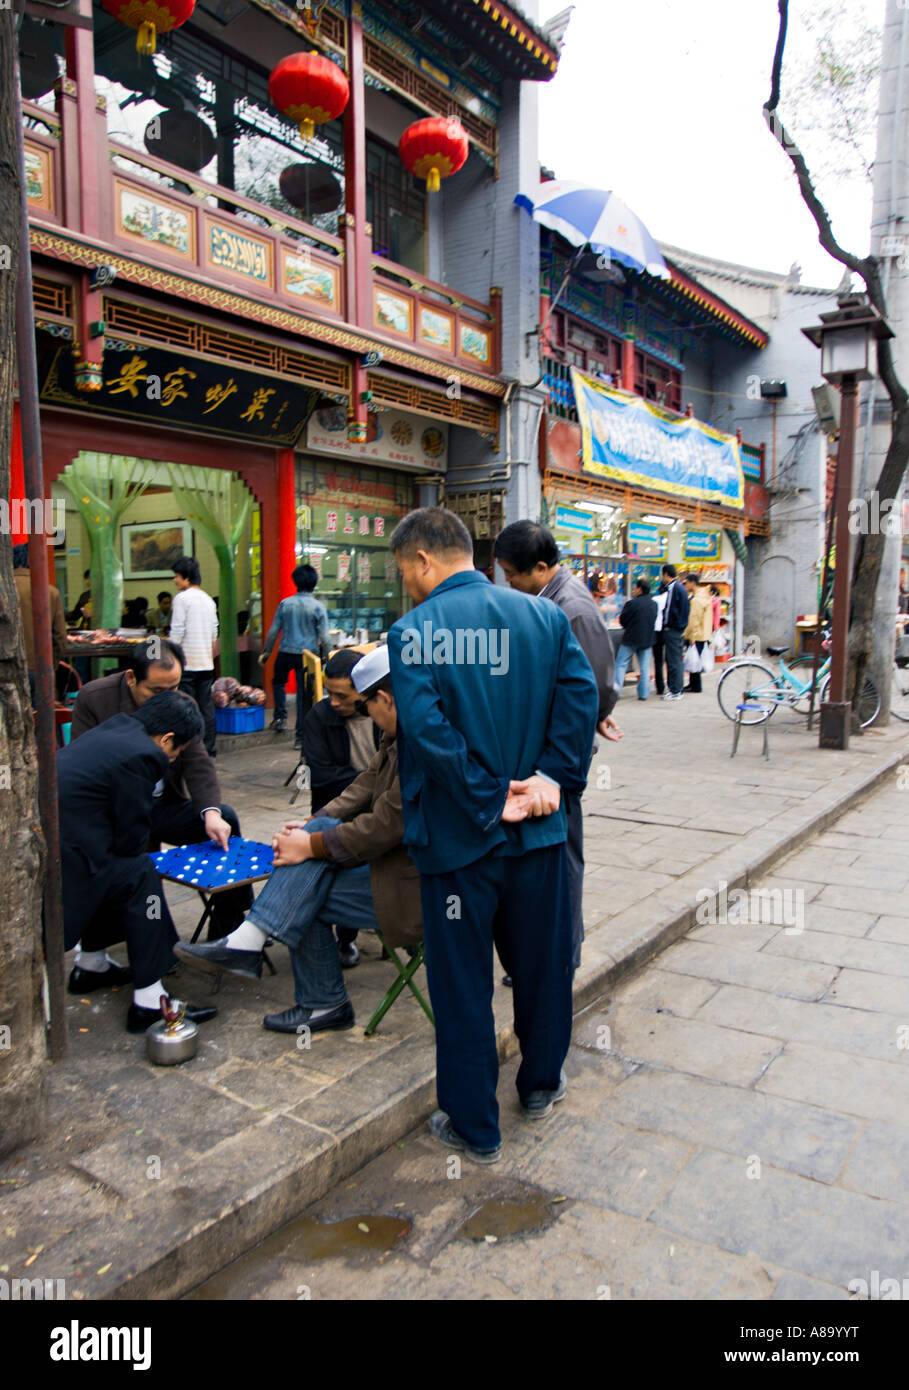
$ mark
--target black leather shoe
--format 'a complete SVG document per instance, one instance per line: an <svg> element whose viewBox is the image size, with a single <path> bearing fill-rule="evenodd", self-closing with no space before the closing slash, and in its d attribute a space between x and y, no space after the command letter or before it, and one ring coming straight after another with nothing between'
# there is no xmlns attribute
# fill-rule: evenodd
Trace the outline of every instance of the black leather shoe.
<svg viewBox="0 0 909 1390"><path fill-rule="evenodd" d="M107 988L132 982L133 977L131 969L109 964L107 969L99 972L86 970L78 966L74 966L70 974L67 987L70 994L79 995L92 992L101 988Z"/></svg>
<svg viewBox="0 0 909 1390"><path fill-rule="evenodd" d="M127 1015L127 1031L132 1034L143 1033L152 1025L161 1020L162 1015L160 1009L146 1008L131 1003ZM187 1004L185 1008L185 1018L196 1023L206 1022L217 1016L218 1010L215 1006L198 1006Z"/></svg>
<svg viewBox="0 0 909 1390"><path fill-rule="evenodd" d="M350 1002L346 1002L311 1022L313 1010L296 1005L280 1013L264 1016L263 1025L268 1030L294 1034L305 1025L313 1032L328 1030L345 1030L354 1026L355 1020L354 1010Z"/></svg>
<svg viewBox="0 0 909 1390"><path fill-rule="evenodd" d="M182 964L190 965L206 972L219 974L225 972L248 978L262 978L262 951L230 949L221 940L208 943L191 944L180 942L174 944L174 953Z"/></svg>
<svg viewBox="0 0 909 1390"><path fill-rule="evenodd" d="M360 961L360 954L358 948L353 942L347 943L343 943L339 941L338 945L340 965L346 969L352 968L358 965Z"/></svg>

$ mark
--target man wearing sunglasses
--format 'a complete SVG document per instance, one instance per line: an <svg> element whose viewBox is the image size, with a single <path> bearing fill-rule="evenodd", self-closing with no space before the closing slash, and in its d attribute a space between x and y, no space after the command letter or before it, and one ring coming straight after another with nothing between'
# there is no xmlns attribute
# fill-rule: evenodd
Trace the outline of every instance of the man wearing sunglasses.
<svg viewBox="0 0 909 1390"><path fill-rule="evenodd" d="M379 749L364 772L308 822L289 821L274 838L275 870L243 924L222 941L208 944L177 944L175 951L181 961L213 973L227 972L254 978L261 977L263 948L268 936L290 947L295 985L295 1004L282 1012L264 1017L266 1029L293 1034L306 1025L311 1031L347 1029L354 1025L354 1012L346 991L331 924L337 920L362 931L380 928L386 941L393 946L417 945L422 939L419 873L403 847L403 818L397 759L397 711L391 688L388 648L383 645L361 659L350 673L360 704L383 732Z"/></svg>

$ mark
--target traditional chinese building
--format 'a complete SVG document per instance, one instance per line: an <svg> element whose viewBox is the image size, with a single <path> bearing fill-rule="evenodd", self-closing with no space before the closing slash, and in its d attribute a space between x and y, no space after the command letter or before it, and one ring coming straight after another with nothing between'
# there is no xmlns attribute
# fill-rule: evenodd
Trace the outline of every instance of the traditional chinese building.
<svg viewBox="0 0 909 1390"><path fill-rule="evenodd" d="M89 533L60 479L87 454L102 471L107 459L137 460L148 486L121 518L125 600L170 589L170 559L188 548L201 559L204 587L217 594L220 575L211 536L177 503L178 486L204 489L208 469L234 474L250 499L236 558L238 603L261 626L287 589L295 558L306 557L321 571L320 593L339 628L379 633L400 614L404 601L386 539L400 515L499 459L518 499L529 474L538 489L535 444L536 357L538 234L511 204L537 161L534 83L551 79L558 65L558 44L513 5L485 0L305 0L198 0L180 27L164 29L172 0L158 6L155 52L136 51L141 6L74 0L66 14L32 3L19 35L45 479L55 496L67 496L67 538L56 550L56 580L71 607L89 566ZM324 97L310 88L277 104L272 74L292 54L322 58L320 81L329 95L348 90L340 116L317 110L313 130L304 121ZM398 146L403 133L433 118L429 148L419 145L408 168ZM428 166L447 172L456 136L465 141L463 168L428 192Z"/></svg>

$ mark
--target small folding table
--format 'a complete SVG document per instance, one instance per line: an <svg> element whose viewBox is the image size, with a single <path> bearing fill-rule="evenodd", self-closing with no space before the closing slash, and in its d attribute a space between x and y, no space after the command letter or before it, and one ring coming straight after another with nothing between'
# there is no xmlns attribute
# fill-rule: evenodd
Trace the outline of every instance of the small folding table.
<svg viewBox="0 0 909 1390"><path fill-rule="evenodd" d="M230 837L227 851L223 851L213 842L177 847L153 853L149 856L162 879L194 888L205 906L190 940L195 943L213 912L215 897L219 892L247 885L269 878L273 870L273 851L272 846L238 837ZM267 967L273 976L276 971L266 951L263 958Z"/></svg>

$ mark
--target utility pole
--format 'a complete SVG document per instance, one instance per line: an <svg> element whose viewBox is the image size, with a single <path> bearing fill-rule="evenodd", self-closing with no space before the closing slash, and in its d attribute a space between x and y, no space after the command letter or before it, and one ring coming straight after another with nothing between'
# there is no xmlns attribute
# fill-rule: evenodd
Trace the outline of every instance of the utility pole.
<svg viewBox="0 0 909 1390"><path fill-rule="evenodd" d="M905 162L909 148L909 11L904 0L888 0L883 38L876 155L874 166L871 252L881 259L887 318L895 336L891 345L897 374L904 382L909 376L909 184ZM902 539L900 533L887 535L874 611L871 660L867 672L882 694L883 710L888 710L895 635ZM875 488L891 436L891 404L880 379L867 383L862 392L857 440L855 497L868 498ZM880 497L880 508L868 507L867 516L886 518L884 503L893 500L892 515L902 517L902 491L896 499ZM846 561L837 551L837 566Z"/></svg>

